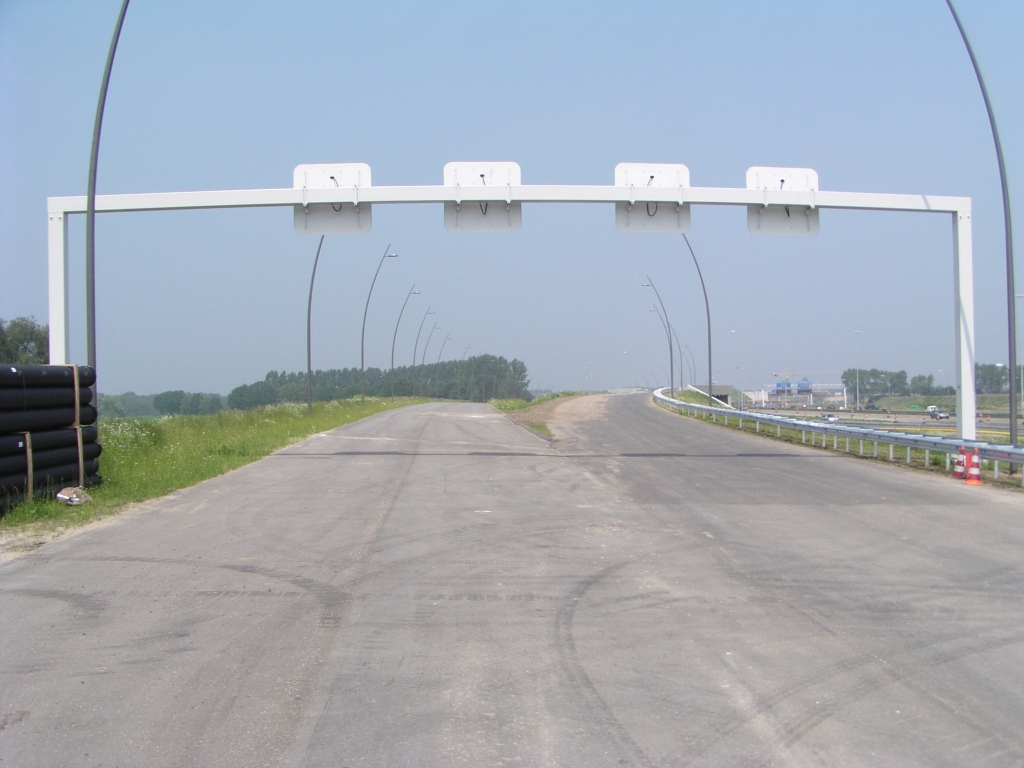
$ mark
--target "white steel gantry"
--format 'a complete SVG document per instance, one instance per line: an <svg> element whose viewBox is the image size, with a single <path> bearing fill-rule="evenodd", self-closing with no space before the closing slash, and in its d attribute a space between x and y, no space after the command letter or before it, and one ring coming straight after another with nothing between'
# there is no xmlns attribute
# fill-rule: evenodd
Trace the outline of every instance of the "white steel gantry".
<svg viewBox="0 0 1024 768"><path fill-rule="evenodd" d="M349 212L381 204L444 204L447 210L466 210L469 230L488 229L477 226L492 204L495 213L508 223L490 231L513 231L522 219L511 214L525 203L606 203L630 211L637 207L638 223L665 205L666 228L638 227L632 231L686 231L689 227L689 205L728 205L749 207L748 223L763 215L767 223L806 215L808 235L817 231L817 209L841 209L936 213L951 216L953 243L957 431L959 439L976 439L975 350L971 212L971 198L961 197L824 191L813 189L784 189L775 181L767 188L689 187L688 174L673 177L685 183L671 185L659 178L654 186L657 166L636 164L646 175L651 168L649 186L642 183L608 185L524 185L520 183L477 183L428 186L377 186L354 184L331 175L332 186L97 195L96 212L114 212L295 206L296 225L317 206L327 206L356 223L356 228L334 231L369 231ZM69 363L67 216L86 212L86 196L48 198L48 254L50 361L54 364ZM519 181L518 174L509 174L508 181ZM504 163L490 166L505 168L516 164ZM779 230L777 234L805 234ZM808 169L775 169L793 172Z"/></svg>

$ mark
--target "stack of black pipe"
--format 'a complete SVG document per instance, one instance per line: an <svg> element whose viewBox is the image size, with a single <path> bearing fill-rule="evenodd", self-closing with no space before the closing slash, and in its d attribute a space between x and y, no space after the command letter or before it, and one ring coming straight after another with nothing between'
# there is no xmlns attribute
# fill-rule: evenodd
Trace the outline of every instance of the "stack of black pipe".
<svg viewBox="0 0 1024 768"><path fill-rule="evenodd" d="M91 403L94 394L90 388L95 381L95 371L83 365L77 368L78 397L75 392L76 370L73 366L14 365L0 364L0 508L25 498L29 484L29 458L31 454L33 496L52 495L62 487L70 485L92 486L99 484L98 459L102 449L97 440L97 412ZM84 478L79 477L80 470L84 470Z"/></svg>

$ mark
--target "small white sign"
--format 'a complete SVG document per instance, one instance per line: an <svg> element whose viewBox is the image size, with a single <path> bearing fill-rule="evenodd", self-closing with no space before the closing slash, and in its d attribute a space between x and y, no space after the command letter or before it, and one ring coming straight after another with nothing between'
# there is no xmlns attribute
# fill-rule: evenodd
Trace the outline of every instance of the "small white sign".
<svg viewBox="0 0 1024 768"><path fill-rule="evenodd" d="M372 226L372 206L368 203L298 205L294 207L294 227L297 233L315 235L338 234L357 234L369 232ZM343 188L355 191L353 199L358 201L358 189L371 186L371 171L369 165L362 163L335 163L331 164L302 164L295 167L293 174L293 189L316 189Z"/></svg>
<svg viewBox="0 0 1024 768"><path fill-rule="evenodd" d="M681 164L629 163L619 163L615 168L615 187L673 189L675 193L675 202L616 202L616 224L619 230L627 232L670 233L686 233L690 228L690 204L683 202L684 190L690 186L689 168Z"/></svg>
<svg viewBox="0 0 1024 768"><path fill-rule="evenodd" d="M813 236L819 233L819 209L808 206L752 205L748 207L748 228L751 233L763 235ZM751 167L746 172L746 189L777 191L818 191L818 177L815 170L807 168Z"/></svg>
<svg viewBox="0 0 1024 768"><path fill-rule="evenodd" d="M444 203L444 223L447 230L454 232L510 232L519 230L522 223L522 202L511 202L511 187L521 185L521 170L519 164L512 162L451 162L444 166L444 186L457 188L457 201ZM466 190L471 198L472 188L483 186L497 188L504 191L503 199L483 201L461 199L462 190Z"/></svg>

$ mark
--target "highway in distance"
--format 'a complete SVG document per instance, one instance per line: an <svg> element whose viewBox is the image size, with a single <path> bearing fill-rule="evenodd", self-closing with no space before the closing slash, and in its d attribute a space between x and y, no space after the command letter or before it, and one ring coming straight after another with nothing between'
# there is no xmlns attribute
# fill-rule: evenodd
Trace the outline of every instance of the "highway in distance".
<svg viewBox="0 0 1024 768"><path fill-rule="evenodd" d="M84 530L0 565L0 766L37 766L503 766L1020 766L1024 754L1024 495L730 430L664 412L645 394L584 396L552 406L550 443L483 404L433 403L387 412L289 447L273 456Z"/></svg>

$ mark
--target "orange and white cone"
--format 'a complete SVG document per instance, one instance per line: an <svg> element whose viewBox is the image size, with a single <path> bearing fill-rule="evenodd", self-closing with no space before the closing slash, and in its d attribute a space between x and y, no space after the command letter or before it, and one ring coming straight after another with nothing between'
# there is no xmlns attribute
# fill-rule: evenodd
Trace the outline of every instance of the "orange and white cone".
<svg viewBox="0 0 1024 768"><path fill-rule="evenodd" d="M966 464L967 458L965 452L965 447L961 446L960 451L956 458L954 466L953 477L956 479L964 479L966 475Z"/></svg>
<svg viewBox="0 0 1024 768"><path fill-rule="evenodd" d="M973 455L969 457L971 462L967 475L966 484L971 485L982 485L980 466L980 459L977 446L975 447Z"/></svg>

